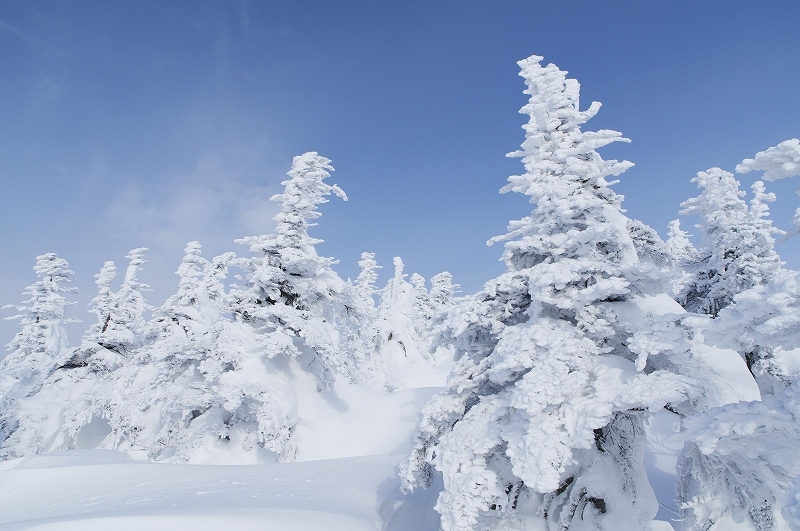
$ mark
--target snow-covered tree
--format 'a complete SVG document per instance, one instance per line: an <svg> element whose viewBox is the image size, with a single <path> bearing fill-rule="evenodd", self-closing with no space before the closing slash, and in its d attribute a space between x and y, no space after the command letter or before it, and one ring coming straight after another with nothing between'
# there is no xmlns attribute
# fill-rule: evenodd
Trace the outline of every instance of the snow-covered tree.
<svg viewBox="0 0 800 531"><path fill-rule="evenodd" d="M689 531L708 530L728 513L737 524L748 520L758 531L770 531L783 528L780 510L786 490L791 480L800 474L800 458L797 454L797 442L800 438L800 389L797 382L776 395L766 395L759 401L741 402L714 409L684 421L684 430L688 440L679 464L680 480L677 488L685 529Z"/></svg>
<svg viewBox="0 0 800 531"><path fill-rule="evenodd" d="M778 145L756 154L755 158L743 160L736 168L736 173L747 173L754 170L764 171L763 180L771 181L800 175L800 139L793 138L782 142ZM796 211L793 221L796 227L789 235L800 233L800 208Z"/></svg>
<svg viewBox="0 0 800 531"><path fill-rule="evenodd" d="M774 196L763 193L763 187L756 187L756 198L750 209L742 198L746 194L739 190L739 184L732 174L718 168L712 168L704 172L699 172L693 180L702 190L700 195L683 203L683 214L701 216L702 248L693 277L679 296L679 301L687 310L716 316L721 309L731 304L735 295L756 285L767 283L781 267L781 261L774 249L774 230L764 218L767 211L765 202L773 200Z"/></svg>
<svg viewBox="0 0 800 531"><path fill-rule="evenodd" d="M67 414L67 429L72 439L79 439L83 430L89 429L94 418L104 418L111 429L99 447L119 449L145 449L151 459L189 460L192 449L210 441L215 442L225 427L220 414L224 400L217 389L219 370L210 377L208 368L221 363L215 356L217 343L228 338L220 338L222 327L220 305L215 299L220 297L229 262L234 258L230 252L209 262L201 256L201 245L197 242L189 242L177 273L179 277L179 290L155 311L143 346L136 351L132 359L106 376L105 380L75 403Z"/></svg>
<svg viewBox="0 0 800 531"><path fill-rule="evenodd" d="M658 507L642 466L644 423L649 411L684 401L693 392L690 379L654 369L650 359L669 356L675 345L646 346L636 326L649 330L641 304L648 301L665 314L678 307L669 297L649 292L662 276L660 269L639 256L617 194L612 191L606 177L624 172L631 163L603 160L595 149L624 139L616 131L581 132L581 125L597 113L600 103L593 103L586 112L578 109L579 84L553 65L540 66L541 57L533 56L519 63L531 101L520 110L529 117L522 149L509 155L522 158L526 171L501 190L525 193L536 206L529 216L510 223L508 233L489 242L507 241L503 255L507 271L454 309L438 342L453 344L458 358L444 391L424 406L411 454L401 466L401 477L406 490L430 485L435 470L443 475L444 487L437 504L444 530L521 529L526 518L552 529L644 529Z"/></svg>
<svg viewBox="0 0 800 531"><path fill-rule="evenodd" d="M377 270L381 268L375 260L375 253L363 252L361 255L361 259L358 263L360 268L360 272L356 279L355 285L359 293L362 297L370 306L374 306L374 301L373 297L378 291L375 286L378 278Z"/></svg>
<svg viewBox="0 0 800 531"><path fill-rule="evenodd" d="M713 239L721 248L706 254L724 266L715 268L722 273L709 277L729 296L703 334L709 343L737 351L743 357L761 392L761 400L721 405L684 420L686 443L679 464L678 498L687 530L706 530L728 515L737 523L747 521L760 531L778 529L784 525L780 510L786 488L793 477L800 473L800 459L795 450L799 427L797 350L800 346L797 311L800 304L800 283L796 272L781 270L772 235L778 232L769 221L767 203L774 200L774 195L765 193L763 183L757 180L752 187L754 196L747 211L743 210L741 200L730 199L721 204L729 208L710 212L715 224L705 222L702 229L713 228ZM724 186L730 196L736 187L730 183ZM732 180L731 174L723 174L721 179Z"/></svg>
<svg viewBox="0 0 800 531"><path fill-rule="evenodd" d="M18 402L40 391L48 375L71 355L67 347L67 336L62 324L75 321L67 316L67 308L74 303L68 301L63 294L75 292L75 288L65 287L73 274L65 260L52 253L37 256L34 268L39 280L25 289L24 294L30 298L18 306L9 306L20 313L6 319L20 319L21 329L7 346L10 353L0 361L0 458L16 457L24 453L17 446L37 445L36 441L20 441L20 423L24 430L28 415L20 411Z"/></svg>
<svg viewBox="0 0 800 531"><path fill-rule="evenodd" d="M66 308L74 303L68 302L62 293L73 293L75 289L63 285L69 282L73 272L69 270L67 261L52 252L36 257L37 262L34 268L39 280L26 288L24 294L31 297L19 306L8 306L21 313L5 319L20 320L22 329L6 347L10 352L0 363L0 370L18 380L27 380L48 374L62 360L67 348L67 337L62 323L75 321L67 317Z"/></svg>
<svg viewBox="0 0 800 531"><path fill-rule="evenodd" d="M672 221L668 224L668 238L665 244L667 252L671 259L671 264L673 272L673 277L671 281L672 289L672 295L676 297L683 291L692 279L693 275L688 271L696 271L699 257L699 253L689 239L690 235L681 229L680 220L677 219Z"/></svg>
<svg viewBox="0 0 800 531"><path fill-rule="evenodd" d="M430 281L431 285L430 295L430 299L436 308L452 306L454 304L453 299L455 292L461 286L453 283L453 275L446 271L433 276Z"/></svg>
<svg viewBox="0 0 800 531"><path fill-rule="evenodd" d="M340 187L323 182L333 169L328 159L312 151L294 158L284 192L270 198L281 204L281 211L275 216L276 226L274 234L244 238L236 241L248 246L256 256L243 262L245 284L232 292L233 311L239 321L253 325L264 334L269 358L281 354L292 357L309 355L308 364L326 386L331 384L336 373L342 373L353 379L357 378L357 361L337 345L341 329L359 327L353 321L358 306L354 289L339 278L331 268L334 260L318 255L314 246L322 241L308 236L308 228L314 225L311 221L319 217L318 205L326 203L328 195L334 194L346 200L346 196Z"/></svg>
<svg viewBox="0 0 800 531"><path fill-rule="evenodd" d="M429 342L424 333L430 317L430 304L424 278L417 274L412 275L413 285L405 280L404 263L400 257L393 257L394 274L382 291L376 319L375 330L377 337L377 355L375 359L376 371L378 378L374 385L392 390L408 387L407 377L421 367L426 368L430 359Z"/></svg>
<svg viewBox="0 0 800 531"><path fill-rule="evenodd" d="M426 287L426 281L420 274L416 273L411 275L410 282L413 288L414 296L414 314L415 322L418 332L423 333L428 327L428 325L433 316L433 307L429 293Z"/></svg>

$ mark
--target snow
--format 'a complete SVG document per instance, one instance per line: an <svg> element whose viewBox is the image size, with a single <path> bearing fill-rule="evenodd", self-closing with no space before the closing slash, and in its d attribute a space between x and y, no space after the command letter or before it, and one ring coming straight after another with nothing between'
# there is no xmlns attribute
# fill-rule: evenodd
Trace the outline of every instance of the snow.
<svg viewBox="0 0 800 531"><path fill-rule="evenodd" d="M172 465L132 460L121 453L104 450L80 450L33 456L0 463L0 529L73 530L86 531L116 529L216 530L222 528L272 530L340 530L433 531L438 529L438 515L432 510L441 485L407 495L400 493L396 467L404 455L365 456L304 462L230 466L192 465ZM652 442L647 451L648 474L662 503L670 505L675 473L667 468L675 459L681 445L665 443L659 438L670 433L671 413L656 415L648 430L659 442ZM674 528L668 522L677 516L662 508L649 531L668 531Z"/></svg>
<svg viewBox="0 0 800 531"><path fill-rule="evenodd" d="M373 530L382 528L379 503L400 486L394 469L401 456L373 456L302 463L234 466L169 465L130 461L111 451L75 451L13 460L3 464L0 470L0 529L75 529L88 530L156 528L206 530L225 528L272 530Z"/></svg>
<svg viewBox="0 0 800 531"><path fill-rule="evenodd" d="M273 234L242 238L255 256L240 259L230 252L207 261L198 242L190 242L178 272L181 288L158 309L146 304L138 277L146 248L133 249L121 289L110 290L117 268L108 261L97 276L98 295L91 303L97 318L77 348L69 348L61 324L67 322L69 264L51 253L36 257L39 280L24 292L32 298L16 307L22 326L0 367L0 460L0 505L0 529L303 529L411 531L596 530L779 531L800 528L800 394L799 273L782 269L766 204L776 199L758 180L749 207L734 175L716 167L696 175L701 195L683 203L682 213L701 215L702 246L695 249L675 220L666 244L651 227L626 217L607 177L620 175L633 163L604 159L594 150L625 139L616 131L581 132L581 126L599 111L599 102L579 111L579 84L554 65L540 66L541 56L519 62L531 99L520 111L530 116L522 149L508 155L522 158L526 173L510 177L502 191L524 193L536 205L529 216L510 222L507 233L488 242L505 241L505 271L476 294L457 298L450 273L434 275L429 291L421 274L404 275L401 257L394 257L395 276L383 290L377 290L375 253L363 253L357 282L343 281L331 267L337 261L318 255L308 230L331 194L348 199L339 186L326 184L332 162L312 151L295 158L283 193L272 197L282 205ZM792 139L742 162L736 171L764 170L767 181L799 174L800 141ZM238 284L226 284L229 265L245 271Z"/></svg>

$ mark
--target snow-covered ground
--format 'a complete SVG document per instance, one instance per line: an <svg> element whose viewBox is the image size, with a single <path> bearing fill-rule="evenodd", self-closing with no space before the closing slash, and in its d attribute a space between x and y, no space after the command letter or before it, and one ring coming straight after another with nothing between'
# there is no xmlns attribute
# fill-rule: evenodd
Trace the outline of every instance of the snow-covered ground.
<svg viewBox="0 0 800 531"><path fill-rule="evenodd" d="M271 530L349 530L425 531L438 529L438 515L432 510L438 491L437 487L407 496L401 494L395 469L405 454L370 455L299 462L250 465L170 465L130 459L124 454L99 449L47 454L0 463L0 529L40 529L77 530L136 529L207 530L224 528ZM669 521L679 517L674 513L674 465L682 442L672 438L676 417L665 411L655 416L648 429L651 441L646 454L648 473L662 507L651 530L669 530ZM384 423L375 422L372 437L358 431L352 436L365 439L362 450L395 452L404 448L414 420L398 415L393 421L385 410ZM343 432L321 434L317 452L334 456L344 436ZM399 412L411 406L418 390L394 393L395 409ZM349 411L354 417L364 415L363 411Z"/></svg>
<svg viewBox="0 0 800 531"><path fill-rule="evenodd" d="M204 530L230 529L287 530L342 530L433 531L438 529L438 516L432 509L437 493L435 488L404 497L400 492L396 471L401 455L367 456L281 464L212 466L208 465L171 465L131 460L116 452L97 450L63 452L20 459L0 464L0 529L75 530L137 529ZM670 489L674 474L665 473L655 478L663 482L661 495ZM668 522L660 521L650 527L654 531L670 530ZM670 457L651 453L657 466L669 461ZM666 519L677 517L667 511Z"/></svg>

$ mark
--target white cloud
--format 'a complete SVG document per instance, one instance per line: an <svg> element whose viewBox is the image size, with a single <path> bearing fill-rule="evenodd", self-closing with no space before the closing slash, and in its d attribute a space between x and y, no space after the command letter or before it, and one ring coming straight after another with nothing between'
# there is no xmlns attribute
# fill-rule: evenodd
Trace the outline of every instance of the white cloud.
<svg viewBox="0 0 800 531"><path fill-rule="evenodd" d="M229 168L219 158L207 158L199 163L192 173L158 184L129 183L110 202L105 213L107 231L116 239L130 241L132 245L144 245L156 252L160 250L173 253L178 249L182 249L187 241L198 240L207 247L234 249L233 240L242 236L269 233L273 228L272 218L277 212L277 205L268 200L278 190L282 179L280 172L268 172L262 184L257 185L244 179L230 176L240 173Z"/></svg>

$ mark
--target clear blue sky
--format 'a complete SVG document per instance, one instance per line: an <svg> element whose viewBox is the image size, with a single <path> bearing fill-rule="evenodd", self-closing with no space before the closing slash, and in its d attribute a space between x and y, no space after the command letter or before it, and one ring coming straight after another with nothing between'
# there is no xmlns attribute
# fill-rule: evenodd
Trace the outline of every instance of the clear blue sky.
<svg viewBox="0 0 800 531"><path fill-rule="evenodd" d="M523 141L519 108L525 101L516 61L532 54L542 55L581 81L583 106L599 99L604 107L585 129L615 128L634 141L604 149L605 158L625 158L636 163L615 189L625 195L627 212L663 232L668 221L678 216L679 203L697 193L690 179L696 172L716 165L731 170L737 162L785 139L800 136L800 3L795 1L413 1L262 2L184 1L56 1L2 2L0 16L0 304L20 302L22 289L33 281L34 256L53 251L70 261L81 293L72 314L91 323L85 304L94 294L93 276L109 258L123 268L128 248L150 246L150 263L140 277L155 287L148 301L159 305L177 286L176 270L186 240L200 239L208 257L230 249L246 256L247 249L232 242L237 237L270 232L274 206L268 204L295 155L312 149L332 159L337 170L332 179L350 195L347 204L332 197L314 234L326 241L318 250L341 261L336 267L342 278L355 277L360 252L376 251L385 281L395 255L426 278L448 269L469 293L501 271L499 246L487 248L485 241L531 210L524 196L497 194L508 175L521 171L520 161L503 158ZM787 227L798 200L800 178L767 185L780 195L772 216L778 226ZM778 248L790 267L800 267L800 243L794 240ZM17 324L3 323L0 344L11 339ZM742 180L746 190L757 176L749 173Z"/></svg>

